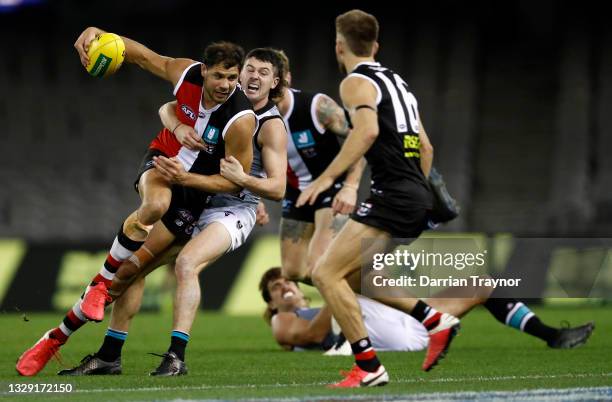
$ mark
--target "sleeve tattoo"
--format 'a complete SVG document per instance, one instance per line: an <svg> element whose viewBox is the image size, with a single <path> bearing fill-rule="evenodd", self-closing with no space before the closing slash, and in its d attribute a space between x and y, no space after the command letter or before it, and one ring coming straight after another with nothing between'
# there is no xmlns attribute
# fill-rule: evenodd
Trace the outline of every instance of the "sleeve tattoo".
<svg viewBox="0 0 612 402"><path fill-rule="evenodd" d="M316 112L317 118L322 125L336 134L344 137L344 136L348 135L349 127L343 109L333 100L327 96L322 96L318 103Z"/></svg>

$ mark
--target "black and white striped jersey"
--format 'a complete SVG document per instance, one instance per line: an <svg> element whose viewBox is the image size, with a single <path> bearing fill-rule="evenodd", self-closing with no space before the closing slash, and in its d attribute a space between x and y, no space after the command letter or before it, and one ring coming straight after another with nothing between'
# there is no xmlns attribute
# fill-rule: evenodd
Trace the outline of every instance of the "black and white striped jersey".
<svg viewBox="0 0 612 402"><path fill-rule="evenodd" d="M284 118L289 137L287 143L288 158L287 179L287 184L300 191L304 189L326 169L340 150L340 145L338 139L334 133L327 130L319 122L316 115L316 106L319 99L324 94L318 94L292 89L288 92L289 100L289 108Z"/></svg>
<svg viewBox="0 0 612 402"><path fill-rule="evenodd" d="M372 185L372 192L384 196L385 192L402 193L402 203L431 207L431 196L427 182L420 165L419 115L417 101L406 83L399 75L375 62L363 62L358 64L348 76L362 78L372 83L378 92L376 102L378 116L379 134L374 143L365 155L371 169Z"/></svg>

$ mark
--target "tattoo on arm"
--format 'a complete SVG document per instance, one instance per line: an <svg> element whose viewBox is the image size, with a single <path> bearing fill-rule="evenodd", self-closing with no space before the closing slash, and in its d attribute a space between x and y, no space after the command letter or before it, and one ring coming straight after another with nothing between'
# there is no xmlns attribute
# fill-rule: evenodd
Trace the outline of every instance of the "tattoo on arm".
<svg viewBox="0 0 612 402"><path fill-rule="evenodd" d="M349 129L348 122L342 109L330 98L326 96L322 96L318 103L316 112L317 118L322 125L336 134L342 136L348 135Z"/></svg>
<svg viewBox="0 0 612 402"><path fill-rule="evenodd" d="M313 229L313 223L291 219L287 219L283 218L281 221L281 226L280 230L281 240L289 239L296 244L299 240L309 239L312 235Z"/></svg>

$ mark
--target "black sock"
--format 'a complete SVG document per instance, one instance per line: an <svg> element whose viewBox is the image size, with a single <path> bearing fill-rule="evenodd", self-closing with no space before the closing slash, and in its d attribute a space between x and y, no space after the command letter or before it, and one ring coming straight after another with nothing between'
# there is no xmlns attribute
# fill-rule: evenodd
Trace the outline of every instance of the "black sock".
<svg viewBox="0 0 612 402"><path fill-rule="evenodd" d="M526 305L516 299L508 298L489 298L484 305L486 309L500 322L505 325L512 327L548 342L555 338L558 334L558 330L554 328L545 325L539 319Z"/></svg>
<svg viewBox="0 0 612 402"><path fill-rule="evenodd" d="M535 336L547 342L550 342L557 338L559 330L548 326L542 323L538 317L534 315L529 319L525 325L523 331L531 335Z"/></svg>
<svg viewBox="0 0 612 402"><path fill-rule="evenodd" d="M369 337L366 337L361 339L354 343L351 343L351 348L354 355L356 363L362 370L370 372L375 372L381 365L371 344Z"/></svg>
<svg viewBox="0 0 612 402"><path fill-rule="evenodd" d="M420 300L418 300L410 315L424 325L428 331L437 326L439 322L441 314L426 303Z"/></svg>
<svg viewBox="0 0 612 402"><path fill-rule="evenodd" d="M126 332L119 331L108 328L102 345L96 355L98 357L102 360L106 362L113 362L118 359L121 355L121 351L124 343L127 337L128 333Z"/></svg>
<svg viewBox="0 0 612 402"><path fill-rule="evenodd" d="M187 344L189 340L189 335L183 332L174 330L171 336L171 344L167 352L174 352L180 360L185 361L185 351Z"/></svg>

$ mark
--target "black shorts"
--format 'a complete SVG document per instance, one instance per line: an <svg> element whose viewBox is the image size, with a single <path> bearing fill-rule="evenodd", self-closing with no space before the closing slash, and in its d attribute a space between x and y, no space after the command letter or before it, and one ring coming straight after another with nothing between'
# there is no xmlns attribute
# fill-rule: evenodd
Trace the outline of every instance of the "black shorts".
<svg viewBox="0 0 612 402"><path fill-rule="evenodd" d="M170 205L167 212L162 216L161 220L168 230L174 234L180 240L188 240L191 236L201 214L209 202L211 195L209 194L192 188L174 185L172 188L172 196Z"/></svg>
<svg viewBox="0 0 612 402"><path fill-rule="evenodd" d="M149 170L154 168L153 161L153 156L162 156L169 157L165 153L157 149L149 148L144 155L139 167L136 179L134 183L134 187L137 193L138 191L138 184L141 177L145 172Z"/></svg>
<svg viewBox="0 0 612 402"><path fill-rule="evenodd" d="M400 194L386 192L382 196L371 193L369 198L365 202L361 202L359 206L355 212L351 214L350 218L358 222L384 231L396 238L417 238L427 227L429 207L416 204L407 204Z"/></svg>
<svg viewBox="0 0 612 402"><path fill-rule="evenodd" d="M327 208L331 208L332 202L335 196L340 190L342 187L342 181L337 181L327 190L319 195L314 205L304 205L299 208L295 207L295 204L301 192L301 191L290 186L287 186L285 196L282 202L282 217L284 218L308 222L314 222L315 212L320 209Z"/></svg>
<svg viewBox="0 0 612 402"><path fill-rule="evenodd" d="M202 212L206 206L210 198L210 194L191 188L175 185L173 185L171 203L166 213L162 216L161 220L168 230L174 234L180 240L187 240L191 237L194 228ZM154 168L153 161L154 156L167 156L165 153L157 149L149 148L145 154L139 167L137 177L134 183L135 190L138 192L138 185L140 178L146 171Z"/></svg>

